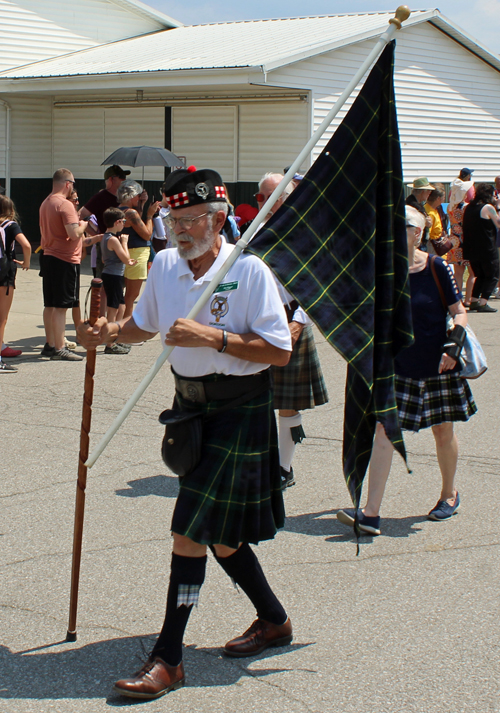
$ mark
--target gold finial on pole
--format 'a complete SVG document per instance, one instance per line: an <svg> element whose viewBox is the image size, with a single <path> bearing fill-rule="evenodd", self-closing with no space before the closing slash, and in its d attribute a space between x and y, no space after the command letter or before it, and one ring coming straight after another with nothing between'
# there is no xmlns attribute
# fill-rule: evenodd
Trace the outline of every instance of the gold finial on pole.
<svg viewBox="0 0 500 713"><path fill-rule="evenodd" d="M405 5L401 5L396 9L395 17L390 19L388 23L396 25L397 29L401 29L402 23L407 20L411 13L410 8Z"/></svg>

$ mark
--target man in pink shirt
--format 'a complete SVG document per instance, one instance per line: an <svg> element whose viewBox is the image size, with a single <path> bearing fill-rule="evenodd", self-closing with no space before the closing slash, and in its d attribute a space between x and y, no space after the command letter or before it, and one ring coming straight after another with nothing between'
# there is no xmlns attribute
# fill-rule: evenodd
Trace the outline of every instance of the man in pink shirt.
<svg viewBox="0 0 500 713"><path fill-rule="evenodd" d="M41 354L55 360L79 361L84 358L65 348L64 339L67 309L75 306L79 299L80 267L82 251L82 240L88 222L79 219L75 205L68 199L72 192L75 182L72 172L62 167L53 174L53 186L51 194L45 199L40 207L40 227L42 239L43 257L42 277L43 281L44 312L43 316L46 335L46 343Z"/></svg>

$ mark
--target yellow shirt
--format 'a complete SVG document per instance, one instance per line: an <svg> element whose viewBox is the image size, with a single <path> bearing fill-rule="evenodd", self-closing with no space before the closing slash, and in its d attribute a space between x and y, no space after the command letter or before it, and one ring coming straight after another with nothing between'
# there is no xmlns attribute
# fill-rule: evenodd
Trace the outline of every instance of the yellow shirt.
<svg viewBox="0 0 500 713"><path fill-rule="evenodd" d="M441 237L443 230L440 216L436 209L432 208L427 202L424 207L427 213L432 221L432 225L429 230L429 239L434 240L438 239Z"/></svg>

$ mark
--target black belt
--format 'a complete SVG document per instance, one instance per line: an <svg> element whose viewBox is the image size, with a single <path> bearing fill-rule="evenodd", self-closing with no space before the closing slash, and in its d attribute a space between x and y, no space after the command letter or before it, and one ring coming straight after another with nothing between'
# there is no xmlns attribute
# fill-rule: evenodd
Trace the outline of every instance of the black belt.
<svg viewBox="0 0 500 713"><path fill-rule="evenodd" d="M295 312L299 306L298 302L296 300L292 300L289 304L285 304L283 305L286 313L288 323L292 322L293 321L293 317Z"/></svg>
<svg viewBox="0 0 500 713"><path fill-rule="evenodd" d="M203 381L203 377L191 380L179 376L174 372L175 385L176 391L181 397L194 403L206 403L211 401L237 399L252 392L261 393L269 388L271 384L270 369L248 376L226 376L222 381Z"/></svg>

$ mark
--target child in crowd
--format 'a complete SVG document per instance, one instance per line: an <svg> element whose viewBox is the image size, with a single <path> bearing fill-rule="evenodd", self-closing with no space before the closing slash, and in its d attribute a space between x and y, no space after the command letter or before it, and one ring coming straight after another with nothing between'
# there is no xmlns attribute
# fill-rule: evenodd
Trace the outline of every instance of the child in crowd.
<svg viewBox="0 0 500 713"><path fill-rule="evenodd" d="M134 266L138 261L131 259L128 248L128 234L121 234L125 221L125 214L120 208L108 208L103 215L103 220L106 227L106 232L101 239L101 250L103 262L102 278L107 300L107 321L117 321L122 318L125 310L124 289L124 277L125 265ZM105 354L127 354L130 350L130 345L116 343L106 346Z"/></svg>
<svg viewBox="0 0 500 713"><path fill-rule="evenodd" d="M0 195L0 349L3 342L5 328L13 299L15 286L17 265L25 270L29 270L31 255L31 245L16 221L16 209L11 199L4 195ZM0 356L0 373L17 373L17 367L2 361L2 356L17 356L23 352L5 347ZM23 261L16 260L15 241L19 244L23 253Z"/></svg>

